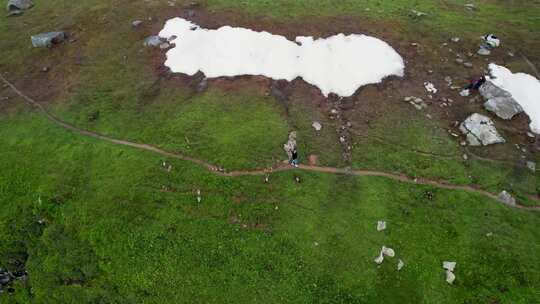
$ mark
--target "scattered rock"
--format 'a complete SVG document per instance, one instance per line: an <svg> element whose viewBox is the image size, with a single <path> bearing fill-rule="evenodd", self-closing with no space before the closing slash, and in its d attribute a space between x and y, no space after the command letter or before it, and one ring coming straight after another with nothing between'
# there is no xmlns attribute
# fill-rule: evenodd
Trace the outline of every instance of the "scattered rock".
<svg viewBox="0 0 540 304"><path fill-rule="evenodd" d="M467 3L469 4L465 4L465 8L470 11L472 11L476 10L476 6L473 4L471 3Z"/></svg>
<svg viewBox="0 0 540 304"><path fill-rule="evenodd" d="M514 197L513 199L513 196L505 190L503 190L498 196L498 197L503 203L508 205L511 206L516 206L516 201Z"/></svg>
<svg viewBox="0 0 540 304"><path fill-rule="evenodd" d="M460 58L456 58L455 61L456 63L460 64L464 64L464 60Z"/></svg>
<svg viewBox="0 0 540 304"><path fill-rule="evenodd" d="M419 18L425 16L426 16L429 14L413 9L411 11L411 16L414 18Z"/></svg>
<svg viewBox="0 0 540 304"><path fill-rule="evenodd" d="M166 42L162 43L159 45L160 49L165 50L163 49L168 49L170 46L170 44Z"/></svg>
<svg viewBox="0 0 540 304"><path fill-rule="evenodd" d="M499 47L501 42L500 43L500 39L493 34L488 34L483 37L484 44L481 46L488 49L493 49Z"/></svg>
<svg viewBox="0 0 540 304"><path fill-rule="evenodd" d="M536 170L536 163L532 161L527 161L527 168L533 172L537 171Z"/></svg>
<svg viewBox="0 0 540 304"><path fill-rule="evenodd" d="M404 98L404 101L409 103L414 106L417 110L421 110L426 108L428 107L427 102L426 104L422 98L415 97L413 96L409 96Z"/></svg>
<svg viewBox="0 0 540 304"><path fill-rule="evenodd" d="M433 83L429 82L424 82L424 86L426 90L430 93L434 94L438 92L438 91L435 87Z"/></svg>
<svg viewBox="0 0 540 304"><path fill-rule="evenodd" d="M31 36L32 45L37 48L49 48L53 46L53 44L58 44L66 40L66 36L64 32L49 32L47 33L42 33L35 35Z"/></svg>
<svg viewBox="0 0 540 304"><path fill-rule="evenodd" d="M44 67L40 70L45 73L49 71L51 69L47 66Z"/></svg>
<svg viewBox="0 0 540 304"><path fill-rule="evenodd" d="M199 189L197 189L196 193L196 197L197 203L201 203L202 199L201 194L201 190Z"/></svg>
<svg viewBox="0 0 540 304"><path fill-rule="evenodd" d="M470 95L470 91L469 89L465 89L459 92L460 96L464 97L468 97Z"/></svg>
<svg viewBox="0 0 540 304"><path fill-rule="evenodd" d="M473 64L469 62L464 62L463 65L468 68L473 68Z"/></svg>
<svg viewBox="0 0 540 304"><path fill-rule="evenodd" d="M21 12L30 8L33 7L33 3L32 0L8 0L7 5L7 11L10 12L15 11L19 11Z"/></svg>
<svg viewBox="0 0 540 304"><path fill-rule="evenodd" d="M456 262L443 261L443 267L446 271L446 279L447 283L452 284L455 280L455 276L453 272L457 264Z"/></svg>
<svg viewBox="0 0 540 304"><path fill-rule="evenodd" d="M492 52L488 49L484 48L480 48L477 52L477 54L484 56L489 56L491 53Z"/></svg>
<svg viewBox="0 0 540 304"><path fill-rule="evenodd" d="M147 47L157 47L161 45L162 43L162 41L160 37L156 35L153 35L146 38L145 39L143 44Z"/></svg>
<svg viewBox="0 0 540 304"><path fill-rule="evenodd" d="M320 131L322 130L322 126L320 122L314 121L316 122L313 122L312 126L316 131Z"/></svg>
<svg viewBox="0 0 540 304"><path fill-rule="evenodd" d="M499 117L503 119L508 120L512 118L519 113L523 112L523 108L517 103L510 93L500 88L494 84L490 81L486 81L479 89L480 94L483 96L486 101L484 104L484 106L487 110L495 113Z"/></svg>
<svg viewBox="0 0 540 304"><path fill-rule="evenodd" d="M482 145L485 146L498 143L505 143L505 139L498 133L492 120L486 116L476 113L475 113L470 116L461 124L459 128L462 133L466 135L469 145L474 146L478 146Z"/></svg>
<svg viewBox="0 0 540 304"><path fill-rule="evenodd" d="M377 226L377 231L382 231L386 229L386 222L384 221L378 221Z"/></svg>
<svg viewBox="0 0 540 304"><path fill-rule="evenodd" d="M375 263L380 264L384 261L384 256L392 257L396 256L395 255L394 249L383 246L382 247L378 257L375 260L374 259Z"/></svg>
<svg viewBox="0 0 540 304"><path fill-rule="evenodd" d="M452 37L450 40L455 43L461 42L459 41L462 40L458 37Z"/></svg>
<svg viewBox="0 0 540 304"><path fill-rule="evenodd" d="M457 264L458 263L454 262L444 261L443 264L443 268L449 271L452 271L453 272Z"/></svg>
<svg viewBox="0 0 540 304"><path fill-rule="evenodd" d="M400 259L399 259L397 267L397 270L400 271L405 265L405 263Z"/></svg>
<svg viewBox="0 0 540 304"><path fill-rule="evenodd" d="M536 138L536 136L531 132L527 132L527 136L530 138Z"/></svg>
<svg viewBox="0 0 540 304"><path fill-rule="evenodd" d="M143 21L141 20L136 20L132 22L132 27L136 28L143 24Z"/></svg>
<svg viewBox="0 0 540 304"><path fill-rule="evenodd" d="M453 282L454 282L456 278L454 273L452 271L448 271L447 269L446 274L446 280L448 284L453 284Z"/></svg>

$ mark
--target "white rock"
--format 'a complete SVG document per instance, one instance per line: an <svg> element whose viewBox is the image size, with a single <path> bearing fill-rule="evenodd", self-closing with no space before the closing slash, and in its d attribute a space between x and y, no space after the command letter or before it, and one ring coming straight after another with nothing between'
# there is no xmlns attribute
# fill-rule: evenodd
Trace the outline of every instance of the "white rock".
<svg viewBox="0 0 540 304"><path fill-rule="evenodd" d="M438 92L438 91L434 85L433 83L429 82L424 82L424 86L426 90L430 93L434 94Z"/></svg>
<svg viewBox="0 0 540 304"><path fill-rule="evenodd" d="M461 124L459 128L462 133L467 136L468 143L472 146L478 146L482 145L484 146L499 143L504 143L505 141L503 137L498 133L492 120L486 116L476 113L475 113L470 116Z"/></svg>
<svg viewBox="0 0 540 304"><path fill-rule="evenodd" d="M443 268L449 271L452 271L453 272L457 264L456 262L444 261L443 264Z"/></svg>
<svg viewBox="0 0 540 304"><path fill-rule="evenodd" d="M383 247L382 251L384 255L389 257L393 257L395 256L395 252L392 248L388 248L383 246Z"/></svg>
<svg viewBox="0 0 540 304"><path fill-rule="evenodd" d="M470 91L469 89L466 89L462 90L459 94L464 97L468 97L470 95Z"/></svg>
<svg viewBox="0 0 540 304"><path fill-rule="evenodd" d="M397 267L398 272L399 271L405 266L404 262L400 259L399 259Z"/></svg>
<svg viewBox="0 0 540 304"><path fill-rule="evenodd" d="M321 123L317 122L313 122L312 126L316 131L320 131L322 128L322 127Z"/></svg>
<svg viewBox="0 0 540 304"><path fill-rule="evenodd" d="M532 161L527 161L527 168L533 172L537 171L536 170L536 163Z"/></svg>
<svg viewBox="0 0 540 304"><path fill-rule="evenodd" d="M453 284L453 282L454 282L456 278L453 272L451 271L446 271L446 280L448 284Z"/></svg>
<svg viewBox="0 0 540 304"><path fill-rule="evenodd" d="M377 226L377 231L382 231L386 229L386 222L384 221L378 221Z"/></svg>

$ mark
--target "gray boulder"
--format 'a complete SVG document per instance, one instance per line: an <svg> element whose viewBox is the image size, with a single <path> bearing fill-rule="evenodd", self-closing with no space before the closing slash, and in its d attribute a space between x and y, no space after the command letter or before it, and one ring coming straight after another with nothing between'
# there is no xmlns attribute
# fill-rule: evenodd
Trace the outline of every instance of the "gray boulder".
<svg viewBox="0 0 540 304"><path fill-rule="evenodd" d="M475 113L470 116L461 124L459 128L462 133L466 135L469 145L474 146L485 146L498 143L505 143L505 139L498 133L492 120L486 116L476 113Z"/></svg>
<svg viewBox="0 0 540 304"><path fill-rule="evenodd" d="M33 2L30 0L8 0L7 5L6 7L8 11L21 11L26 10L32 7L33 6Z"/></svg>
<svg viewBox="0 0 540 304"><path fill-rule="evenodd" d="M53 44L57 44L63 42L66 38L66 36L64 32L51 32L47 33L43 33L32 36L31 37L32 45L37 48L40 47L44 47L49 48L53 46Z"/></svg>
<svg viewBox="0 0 540 304"><path fill-rule="evenodd" d="M143 44L147 47L159 47L162 43L163 42L159 36L155 35L151 36L150 36L145 39Z"/></svg>
<svg viewBox="0 0 540 304"><path fill-rule="evenodd" d="M505 204L512 206L516 206L516 201L514 197L512 197L512 195L505 190L498 195L498 198Z"/></svg>
<svg viewBox="0 0 540 304"><path fill-rule="evenodd" d="M486 81L479 89L480 94L483 96L486 101L483 106L489 111L493 112L499 117L503 119L508 120L512 118L519 113L523 112L523 108L517 103L510 93L500 88L494 84L490 81Z"/></svg>

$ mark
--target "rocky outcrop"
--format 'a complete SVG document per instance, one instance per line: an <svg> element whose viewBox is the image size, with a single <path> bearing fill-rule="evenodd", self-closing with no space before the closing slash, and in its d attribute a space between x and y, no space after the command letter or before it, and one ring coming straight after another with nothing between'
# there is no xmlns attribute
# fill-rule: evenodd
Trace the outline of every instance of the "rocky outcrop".
<svg viewBox="0 0 540 304"><path fill-rule="evenodd" d="M514 197L509 193L505 190L498 195L498 198L505 204L511 206L516 206L516 201Z"/></svg>
<svg viewBox="0 0 540 304"><path fill-rule="evenodd" d="M50 32L46 33L42 33L35 35L31 36L32 45L37 48L49 48L56 44L63 42L66 38L66 36L64 32Z"/></svg>
<svg viewBox="0 0 540 304"><path fill-rule="evenodd" d="M483 106L489 111L493 112L499 117L503 119L508 120L512 118L519 113L523 112L523 109L512 96L510 93L500 88L494 84L490 81L486 81L479 89L480 94L483 96L486 101Z"/></svg>
<svg viewBox="0 0 540 304"><path fill-rule="evenodd" d="M459 129L467 138L469 145L474 146L485 146L493 144L501 143L505 143L505 139L498 133L492 120L486 116L476 113L475 113L470 116L460 125Z"/></svg>
<svg viewBox="0 0 540 304"><path fill-rule="evenodd" d="M30 0L9 0L6 7L8 11L21 11L26 10L32 7L33 6L33 2Z"/></svg>
<svg viewBox="0 0 540 304"><path fill-rule="evenodd" d="M283 148L287 155L289 162L292 158L292 154L297 145L297 140L296 142L297 135L298 134L294 131L289 134L289 138L286 144L284 144Z"/></svg>

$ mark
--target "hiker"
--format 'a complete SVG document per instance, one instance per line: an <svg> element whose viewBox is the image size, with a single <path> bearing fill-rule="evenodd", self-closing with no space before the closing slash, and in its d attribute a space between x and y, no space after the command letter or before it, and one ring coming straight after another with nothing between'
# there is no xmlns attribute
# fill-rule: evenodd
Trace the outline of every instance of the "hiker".
<svg viewBox="0 0 540 304"><path fill-rule="evenodd" d="M485 75L480 77L478 77L471 80L470 83L465 89L470 90L478 90L486 81Z"/></svg>
<svg viewBox="0 0 540 304"><path fill-rule="evenodd" d="M290 163L295 167L298 167L299 163L298 157L298 153L296 148L294 148L292 152L291 157Z"/></svg>

